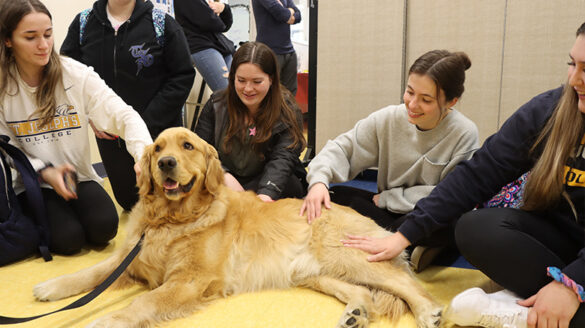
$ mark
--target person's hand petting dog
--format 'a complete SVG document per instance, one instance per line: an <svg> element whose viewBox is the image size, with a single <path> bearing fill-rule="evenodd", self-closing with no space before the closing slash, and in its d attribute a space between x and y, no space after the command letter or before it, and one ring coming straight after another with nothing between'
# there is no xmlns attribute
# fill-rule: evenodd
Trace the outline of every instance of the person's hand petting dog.
<svg viewBox="0 0 585 328"><path fill-rule="evenodd" d="M373 255L367 257L367 260L371 262L389 260L399 255L403 250L411 244L399 231L389 236L382 238L378 238L363 236L347 235L347 239L341 241L344 246L360 249Z"/></svg>
<svg viewBox="0 0 585 328"><path fill-rule="evenodd" d="M323 204L327 210L331 208L331 204L329 192L325 184L321 183L315 183L309 190L305 198L301 207L299 215L302 217L306 210L307 216L307 220L310 225L314 219L315 220L321 216L321 204Z"/></svg>

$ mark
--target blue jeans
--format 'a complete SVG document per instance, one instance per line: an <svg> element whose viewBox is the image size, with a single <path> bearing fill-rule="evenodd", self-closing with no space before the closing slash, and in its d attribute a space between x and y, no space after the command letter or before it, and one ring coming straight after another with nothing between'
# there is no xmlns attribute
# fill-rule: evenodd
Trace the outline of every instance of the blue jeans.
<svg viewBox="0 0 585 328"><path fill-rule="evenodd" d="M219 51L210 48L191 54L191 56L198 71L213 92L227 88L228 84L228 75L232 60L232 55L223 56Z"/></svg>

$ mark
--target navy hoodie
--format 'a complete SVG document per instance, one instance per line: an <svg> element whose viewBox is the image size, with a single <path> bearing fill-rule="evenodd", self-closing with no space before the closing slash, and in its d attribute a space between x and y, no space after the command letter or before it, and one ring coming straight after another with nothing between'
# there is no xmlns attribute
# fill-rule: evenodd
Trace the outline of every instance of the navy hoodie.
<svg viewBox="0 0 585 328"><path fill-rule="evenodd" d="M542 152L542 146L532 154L529 151L556 107L562 93L562 87L539 94L517 110L504 124L499 131L487 139L484 144L473 156L470 160L462 162L442 181L435 188L428 197L420 200L413 211L407 214L407 219L398 230L413 244L440 228L449 226L463 214L489 199L505 185L531 169ZM585 159L581 148L574 162L569 163L572 173L567 175L565 189L576 211L576 217L568 201L562 197L557 206L546 210L543 214L556 221L563 231L567 231L567 238L583 243L585 234ZM561 270L579 284L585 285L585 243L574 261Z"/></svg>
<svg viewBox="0 0 585 328"><path fill-rule="evenodd" d="M106 10L107 0L98 0L94 4L91 12L87 19L81 45L79 29L80 25L78 14L69 27L68 33L60 49L61 53L92 67L119 96L139 113L145 122L153 139L165 128L182 125L182 108L192 87L195 74L185 37L181 28L171 16L165 15L164 45L158 45L152 19L153 4L148 1L137 0L132 14L128 21L121 25L116 34L108 19Z"/></svg>

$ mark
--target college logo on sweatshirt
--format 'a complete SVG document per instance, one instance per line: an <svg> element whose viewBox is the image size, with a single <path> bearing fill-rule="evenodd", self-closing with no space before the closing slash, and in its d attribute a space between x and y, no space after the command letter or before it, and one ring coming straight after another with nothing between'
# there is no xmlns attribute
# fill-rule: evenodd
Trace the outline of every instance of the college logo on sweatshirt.
<svg viewBox="0 0 585 328"><path fill-rule="evenodd" d="M153 55L149 54L150 48L144 49L143 48L145 44L144 43L140 45L131 46L129 50L132 56L136 59L135 63L137 64L137 71L136 75L138 76L143 67L149 67L154 63L154 59Z"/></svg>
<svg viewBox="0 0 585 328"><path fill-rule="evenodd" d="M564 173L565 181L568 186L577 187L585 187L585 171L584 171L577 169L568 167L570 166L565 166L564 171Z"/></svg>
<svg viewBox="0 0 585 328"><path fill-rule="evenodd" d="M66 135L71 135L72 130L81 128L80 120L77 112L74 112L74 107L67 104L58 105L57 107L56 113L52 121L41 127L41 120L37 118L21 121L8 121L7 124L9 128L11 128L16 137L20 139L21 142L30 143L40 143L52 141Z"/></svg>

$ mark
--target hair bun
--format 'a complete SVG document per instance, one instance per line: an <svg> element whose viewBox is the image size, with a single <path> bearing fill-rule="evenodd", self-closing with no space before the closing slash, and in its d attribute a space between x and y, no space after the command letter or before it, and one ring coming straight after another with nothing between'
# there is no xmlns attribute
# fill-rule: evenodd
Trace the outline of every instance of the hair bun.
<svg viewBox="0 0 585 328"><path fill-rule="evenodd" d="M471 66L471 61L468 55L464 52L459 51L454 53L463 65L464 65L465 69L466 70L470 68Z"/></svg>

